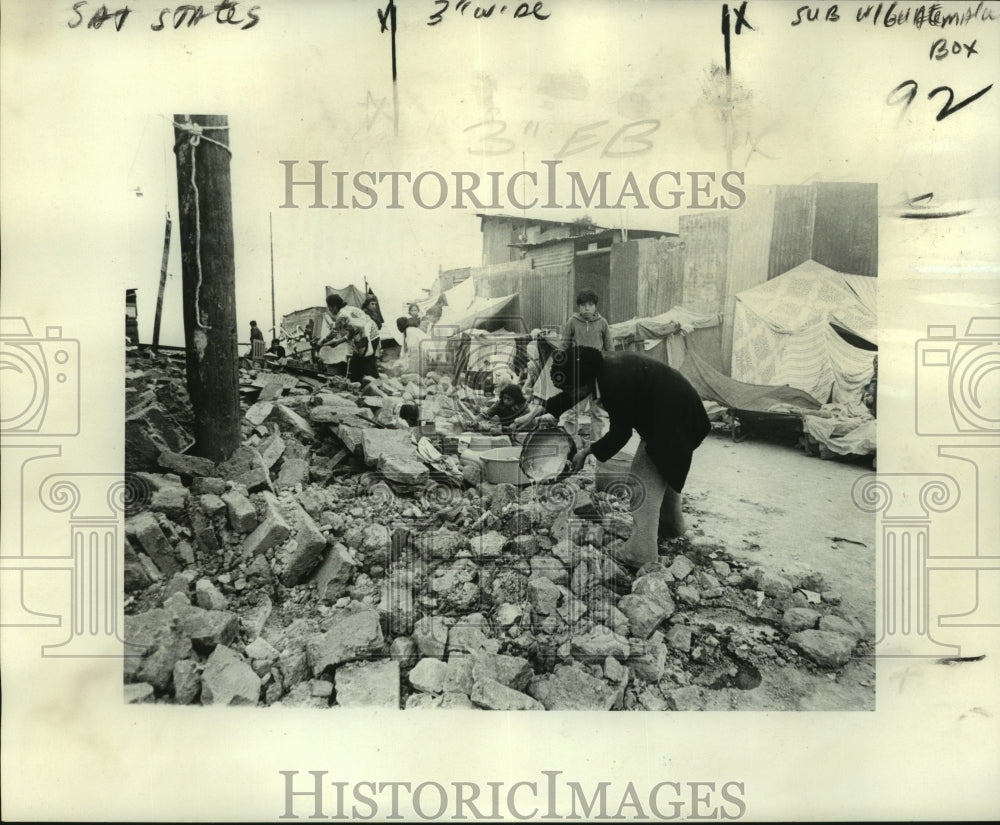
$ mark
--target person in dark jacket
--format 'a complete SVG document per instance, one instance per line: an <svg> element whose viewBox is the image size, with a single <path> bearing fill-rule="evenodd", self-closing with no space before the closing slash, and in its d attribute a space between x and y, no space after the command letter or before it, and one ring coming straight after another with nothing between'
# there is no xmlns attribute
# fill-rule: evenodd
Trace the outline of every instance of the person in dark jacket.
<svg viewBox="0 0 1000 825"><path fill-rule="evenodd" d="M629 472L640 482L644 495L633 511L634 523L631 537L614 555L622 562L635 567L657 560L658 531L665 538L681 536L685 530L681 507L681 494L690 469L693 453L710 431L711 427L704 405L694 387L676 370L657 360L632 352L601 352L596 349L572 345L552 355L551 378L559 393L517 420L514 425L522 426L542 411L557 418L588 396L599 398L608 413L610 424L608 433L592 444L583 446L574 456L574 470L581 469L589 453L603 463L622 449L635 431L643 439Z"/></svg>

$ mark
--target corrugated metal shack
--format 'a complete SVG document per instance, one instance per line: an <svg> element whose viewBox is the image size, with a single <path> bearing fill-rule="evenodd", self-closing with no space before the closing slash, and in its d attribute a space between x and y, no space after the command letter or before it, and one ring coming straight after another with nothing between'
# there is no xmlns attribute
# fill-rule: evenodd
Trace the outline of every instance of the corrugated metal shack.
<svg viewBox="0 0 1000 825"><path fill-rule="evenodd" d="M575 309L574 297L582 289L591 288L601 297L600 310L610 323L658 315L680 304L695 313L718 314L719 326L697 330L691 341L703 358L726 375L730 374L735 296L740 291L767 281L810 259L843 273L877 276L877 188L875 184L816 182L798 186L776 185L747 187L747 199L741 209L679 216L679 233L639 230L622 231L594 225L588 221L560 222L480 213L483 242L483 266L440 273L449 286L472 277L477 298L495 298L517 293L526 328L559 327Z"/></svg>

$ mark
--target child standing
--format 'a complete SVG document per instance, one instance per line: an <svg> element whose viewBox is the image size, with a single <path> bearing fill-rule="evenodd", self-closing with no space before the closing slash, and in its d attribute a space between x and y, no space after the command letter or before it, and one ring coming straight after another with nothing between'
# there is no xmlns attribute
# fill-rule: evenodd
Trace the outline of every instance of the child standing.
<svg viewBox="0 0 1000 825"><path fill-rule="evenodd" d="M563 336L566 344L574 344L578 347L588 347L604 352L609 352L614 350L609 322L598 312L598 295L592 290L587 289L579 292L576 297L577 312L568 319L563 330ZM591 423L590 443L598 440L608 431L609 421L607 413L598 398L588 398L576 409L569 412L567 423L572 431L578 428L578 412L589 412Z"/></svg>

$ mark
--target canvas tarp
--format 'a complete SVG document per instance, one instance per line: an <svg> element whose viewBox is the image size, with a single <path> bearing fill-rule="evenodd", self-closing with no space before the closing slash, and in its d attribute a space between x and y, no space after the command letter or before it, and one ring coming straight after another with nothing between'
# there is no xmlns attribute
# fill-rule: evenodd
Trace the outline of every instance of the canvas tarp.
<svg viewBox="0 0 1000 825"><path fill-rule="evenodd" d="M719 315L693 312L678 304L663 314L642 318L635 318L610 325L611 335L616 347L641 352L676 368L682 363L687 351L697 351L698 347L694 342L699 330L717 327L721 321Z"/></svg>
<svg viewBox="0 0 1000 825"><path fill-rule="evenodd" d="M786 413L790 407L804 410L818 410L821 405L817 400L804 391L788 386L773 386L749 384L726 376L710 365L696 353L689 350L678 369L695 388L702 399L715 402L728 409L768 412L778 409Z"/></svg>
<svg viewBox="0 0 1000 825"><path fill-rule="evenodd" d="M810 260L769 281L737 294L734 316L732 377L746 383L762 385L788 385L801 389L823 402L851 403L857 400L863 386L872 376L872 353L852 346L831 326L831 320L848 329L871 331L876 327L876 304L877 278L843 274Z"/></svg>
<svg viewBox="0 0 1000 825"><path fill-rule="evenodd" d="M325 288L327 297L335 294L340 296L345 302L348 305L360 308L365 299L366 294L354 285L351 284L343 288L335 288L328 285Z"/></svg>

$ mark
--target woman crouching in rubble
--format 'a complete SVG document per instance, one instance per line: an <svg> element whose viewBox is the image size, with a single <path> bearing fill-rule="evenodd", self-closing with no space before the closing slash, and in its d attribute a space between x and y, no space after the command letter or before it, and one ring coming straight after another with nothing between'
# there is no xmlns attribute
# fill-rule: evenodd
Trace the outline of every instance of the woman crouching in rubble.
<svg viewBox="0 0 1000 825"><path fill-rule="evenodd" d="M646 493L633 511L634 525L629 539L612 553L616 559L635 568L658 559L658 532L668 539L685 533L680 496L690 468L693 452L712 429L703 404L695 388L676 370L656 360L632 352L605 352L572 344L552 354L551 381L560 392L516 420L516 426L522 427L543 412L557 418L591 395L603 405L611 421L608 433L591 445L584 446L573 457L573 471L580 470L591 452L599 461L607 461L625 446L635 429L643 440L629 471Z"/></svg>

